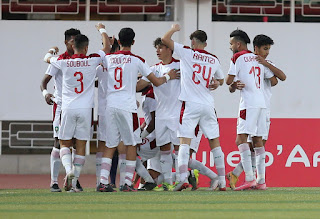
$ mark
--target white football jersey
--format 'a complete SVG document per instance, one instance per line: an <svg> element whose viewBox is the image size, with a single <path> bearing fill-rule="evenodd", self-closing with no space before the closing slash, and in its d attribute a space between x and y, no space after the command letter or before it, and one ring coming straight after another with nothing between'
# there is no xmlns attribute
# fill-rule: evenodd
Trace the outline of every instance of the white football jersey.
<svg viewBox="0 0 320 219"><path fill-rule="evenodd" d="M98 115L105 115L106 104L107 88L107 81L108 77L107 70L103 65L99 65L96 70L97 70L98 84Z"/></svg>
<svg viewBox="0 0 320 219"><path fill-rule="evenodd" d="M209 84L213 78L218 79L223 79L224 77L218 58L204 50L194 50L181 44L174 42L174 53L179 56L180 60L180 69L181 92L179 98L182 101L189 101L202 104L209 105L214 107L214 99L209 89Z"/></svg>
<svg viewBox="0 0 320 219"><path fill-rule="evenodd" d="M51 64L61 70L63 75L62 88L62 110L66 109L94 108L94 85L96 74L96 68L102 61L102 57L98 54L92 54L88 56L81 54L75 54L69 59L51 58Z"/></svg>
<svg viewBox="0 0 320 219"><path fill-rule="evenodd" d="M146 124L149 124L152 119L151 112L155 112L157 107L157 102L155 99L154 94L153 90L154 91L152 86L150 86L150 88L146 91L142 93L142 110L144 114L144 118L146 122Z"/></svg>
<svg viewBox="0 0 320 219"><path fill-rule="evenodd" d="M62 97L62 74L61 70L57 68L50 64L49 65L45 74L52 76L54 81L54 95L53 93L55 103L61 105ZM58 58L62 59L66 59L72 57L68 54L67 50L65 53L61 54L60 54Z"/></svg>
<svg viewBox="0 0 320 219"><path fill-rule="evenodd" d="M271 100L272 95L271 86L272 88L271 83L272 82L268 79L264 79L264 89L263 91L265 99L266 104L266 108L269 110L270 110ZM267 60L271 65L276 66L271 61Z"/></svg>
<svg viewBox="0 0 320 219"><path fill-rule="evenodd" d="M166 119L179 118L182 103L179 99L180 91L181 89L180 80L174 80L170 80L166 83L154 88L154 92L157 103L156 115L158 119ZM156 77L162 77L172 69L180 69L180 60L172 59L171 63L167 64L159 63L151 67L152 72L154 73Z"/></svg>
<svg viewBox="0 0 320 219"><path fill-rule="evenodd" d="M263 92L264 86L263 82L265 78L269 78L273 77L273 73L267 68L260 64L256 60L256 55L250 51L244 50L233 55L228 74L235 76L235 80L239 80L246 85L240 92L240 107L239 105L240 110L250 108L266 108L265 98Z"/></svg>
<svg viewBox="0 0 320 219"><path fill-rule="evenodd" d="M104 64L107 69L108 73L107 106L132 112L137 112L136 95L136 88L138 73L140 73L144 76L148 76L151 72L151 71L144 59L131 53L130 51L117 51L119 52L108 54L105 57Z"/></svg>

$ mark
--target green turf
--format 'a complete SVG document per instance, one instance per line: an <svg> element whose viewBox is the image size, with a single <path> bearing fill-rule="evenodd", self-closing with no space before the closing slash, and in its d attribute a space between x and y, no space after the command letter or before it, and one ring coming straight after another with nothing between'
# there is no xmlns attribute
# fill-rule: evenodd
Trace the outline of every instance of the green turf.
<svg viewBox="0 0 320 219"><path fill-rule="evenodd" d="M271 188L266 191L248 191L236 192L232 191L220 192L209 192L202 189L194 192L190 191L176 192L144 192L126 193L122 192L112 193L100 193L94 192L94 189L88 189L84 192L80 193L52 193L45 189L31 190L0 190L0 218L65 218L69 217L76 218L160 218L168 219L173 218L182 218L186 219L193 218L253 218L257 219L264 218L320 218L320 188Z"/></svg>

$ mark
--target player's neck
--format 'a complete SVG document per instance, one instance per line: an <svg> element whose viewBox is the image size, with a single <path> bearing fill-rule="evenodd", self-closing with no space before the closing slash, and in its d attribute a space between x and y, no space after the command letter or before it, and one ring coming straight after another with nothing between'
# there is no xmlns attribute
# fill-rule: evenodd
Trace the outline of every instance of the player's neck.
<svg viewBox="0 0 320 219"><path fill-rule="evenodd" d="M74 51L72 50L67 50L67 52L71 57L74 53Z"/></svg>
<svg viewBox="0 0 320 219"><path fill-rule="evenodd" d="M131 47L120 47L120 50L123 51L131 51Z"/></svg>
<svg viewBox="0 0 320 219"><path fill-rule="evenodd" d="M80 55L81 54L86 55L87 54L87 50L83 49L84 50L74 50L74 54Z"/></svg>
<svg viewBox="0 0 320 219"><path fill-rule="evenodd" d="M163 64L166 64L164 65L171 63L172 59L172 56L167 56L169 57L165 57L165 58L161 60Z"/></svg>
<svg viewBox="0 0 320 219"><path fill-rule="evenodd" d="M239 48L239 52L248 50L247 46L244 46Z"/></svg>

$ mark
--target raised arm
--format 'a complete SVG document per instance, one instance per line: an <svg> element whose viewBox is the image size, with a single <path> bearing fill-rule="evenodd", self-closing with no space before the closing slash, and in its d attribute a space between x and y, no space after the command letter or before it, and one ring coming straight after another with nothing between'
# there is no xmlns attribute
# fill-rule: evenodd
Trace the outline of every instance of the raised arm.
<svg viewBox="0 0 320 219"><path fill-rule="evenodd" d="M102 38L103 48L101 50L105 52L106 54L110 53L111 47L111 43L108 35L107 34L105 27L105 25L101 23L97 23L99 24L95 25L96 29L101 33Z"/></svg>
<svg viewBox="0 0 320 219"><path fill-rule="evenodd" d="M277 78L278 78L282 81L286 80L286 76L283 71L273 65L267 61L262 57L261 56L257 56L256 59L259 63L270 69Z"/></svg>
<svg viewBox="0 0 320 219"><path fill-rule="evenodd" d="M173 24L170 30L161 38L162 42L172 50L174 50L174 41L171 39L173 34L178 31L180 31L180 25L178 24Z"/></svg>
<svg viewBox="0 0 320 219"><path fill-rule="evenodd" d="M47 63L50 63L50 60L52 56L57 54L59 51L58 47L55 46L55 47L50 48L49 50L44 57L43 61Z"/></svg>

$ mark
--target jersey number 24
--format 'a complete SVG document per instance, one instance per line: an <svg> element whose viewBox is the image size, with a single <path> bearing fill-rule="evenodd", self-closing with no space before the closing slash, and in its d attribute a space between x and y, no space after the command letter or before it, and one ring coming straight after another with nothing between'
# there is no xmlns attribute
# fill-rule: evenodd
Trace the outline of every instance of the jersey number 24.
<svg viewBox="0 0 320 219"><path fill-rule="evenodd" d="M192 79L194 83L198 85L199 83L200 85L200 80L196 79L196 74L201 74L201 70L202 72L202 77L206 82L206 86L208 89L211 77L211 73L212 69L213 68L209 67L209 73L207 77L206 76L206 67L208 66L202 66L198 64L194 64L193 67L194 71L193 72Z"/></svg>

